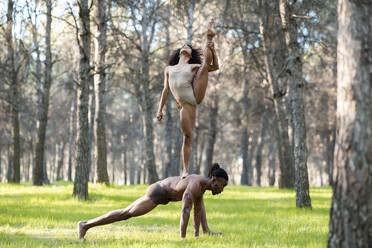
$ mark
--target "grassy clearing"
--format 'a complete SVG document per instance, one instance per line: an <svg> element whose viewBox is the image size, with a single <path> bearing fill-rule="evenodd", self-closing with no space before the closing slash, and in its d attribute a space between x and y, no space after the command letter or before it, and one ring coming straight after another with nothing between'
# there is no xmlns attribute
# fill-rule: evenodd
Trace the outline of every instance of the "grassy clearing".
<svg viewBox="0 0 372 248"><path fill-rule="evenodd" d="M90 229L86 236L86 241L82 242L77 239L76 226L77 221L89 219L103 214L111 210L123 208L139 197L143 195L147 187L146 185L128 186L117 186L89 185L90 195L90 202L81 202L71 197L73 185L63 182L50 186L36 187L28 185L18 185L0 184L0 247L215 247L326 247L328 228L331 188L312 188L310 193L312 198L313 210L295 209L295 192L290 190L279 190L275 188L261 188L238 186L228 186L222 194L217 196L212 196L210 192L205 193L205 203L209 225L212 231L223 231L222 236L202 236L198 238L193 237L192 217L191 216L186 239L179 238L179 220L181 203L171 203L166 206L159 206L147 215L108 225Z"/></svg>

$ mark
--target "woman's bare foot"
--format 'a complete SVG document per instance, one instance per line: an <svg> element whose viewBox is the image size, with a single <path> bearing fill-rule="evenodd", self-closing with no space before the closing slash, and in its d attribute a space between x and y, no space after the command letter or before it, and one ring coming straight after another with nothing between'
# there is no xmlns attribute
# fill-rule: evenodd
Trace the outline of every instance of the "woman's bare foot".
<svg viewBox="0 0 372 248"><path fill-rule="evenodd" d="M186 178L189 174L188 171L184 171L181 178L182 179Z"/></svg>
<svg viewBox="0 0 372 248"><path fill-rule="evenodd" d="M212 18L210 22L209 27L207 31L207 41L212 41L212 40L216 34L216 33L213 29L214 23L214 19Z"/></svg>
<svg viewBox="0 0 372 248"><path fill-rule="evenodd" d="M84 226L86 223L86 221L82 221L78 222L78 233L79 239L84 239L84 237L86 233L87 230L84 227Z"/></svg>

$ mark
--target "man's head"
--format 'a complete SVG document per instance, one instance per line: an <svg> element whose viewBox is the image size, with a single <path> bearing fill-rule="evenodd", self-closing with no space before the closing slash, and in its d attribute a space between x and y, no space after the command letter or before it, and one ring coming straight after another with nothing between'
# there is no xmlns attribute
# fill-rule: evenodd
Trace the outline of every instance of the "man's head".
<svg viewBox="0 0 372 248"><path fill-rule="evenodd" d="M225 170L221 168L220 168L219 164L215 163L214 163L210 169L208 176L210 178L211 182L211 190L213 195L215 195L221 193L226 185L228 184L228 176Z"/></svg>

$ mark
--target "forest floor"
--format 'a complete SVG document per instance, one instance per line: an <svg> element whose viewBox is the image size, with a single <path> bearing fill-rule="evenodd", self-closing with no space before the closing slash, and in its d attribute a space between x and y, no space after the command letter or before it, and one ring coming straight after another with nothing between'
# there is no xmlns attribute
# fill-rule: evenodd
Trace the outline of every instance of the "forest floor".
<svg viewBox="0 0 372 248"><path fill-rule="evenodd" d="M159 206L147 215L108 225L90 229L87 233L85 241L80 241L77 237L76 223L80 220L87 220L115 209L123 208L145 193L147 185L125 186L119 186L89 185L89 192L90 200L86 202L81 202L71 197L73 184L64 182L57 182L49 186L36 187L28 184L15 185L11 184L0 184L0 247L235 247L326 247L328 230L329 214L331 199L331 188L311 188L310 192L313 209L295 209L295 190L281 190L271 187L263 187L227 186L222 194L213 197L209 191L204 195L209 227L213 231L223 231L221 236L202 235L198 238L193 237L192 213L190 219L186 239L181 239L179 235L179 221L181 206L180 202Z"/></svg>

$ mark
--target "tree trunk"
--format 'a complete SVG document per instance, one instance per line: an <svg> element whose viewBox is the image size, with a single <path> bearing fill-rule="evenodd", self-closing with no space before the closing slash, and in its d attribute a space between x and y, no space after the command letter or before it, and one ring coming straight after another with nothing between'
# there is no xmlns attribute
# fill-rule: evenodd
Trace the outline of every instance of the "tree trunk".
<svg viewBox="0 0 372 248"><path fill-rule="evenodd" d="M43 165L43 183L49 185L50 183L47 172L47 163L45 159L44 158Z"/></svg>
<svg viewBox="0 0 372 248"><path fill-rule="evenodd" d="M152 110L153 106L150 102L149 96L149 92L145 95L144 103L144 107L143 112L144 110L143 118L145 137L145 152L146 156L145 161L145 167L147 171L147 176L146 181L150 184L154 183L159 180L159 179L158 175L156 171L155 158L153 144L154 139L153 130L153 112ZM149 89L145 90L149 91Z"/></svg>
<svg viewBox="0 0 372 248"><path fill-rule="evenodd" d="M19 88L17 76L17 69L16 69L13 39L13 14L14 3L12 0L8 0L7 24L5 37L7 45L8 67L8 71L10 79L10 104L11 108L12 130L12 135L13 163L10 164L14 167L10 170L11 173L10 178L10 182L20 183L20 159L21 155L20 146L20 141L19 118Z"/></svg>
<svg viewBox="0 0 372 248"><path fill-rule="evenodd" d="M304 80L302 77L302 66L300 48L297 39L297 25L296 20L292 17L292 7L288 0L280 0L280 12L284 34L288 51L288 66L286 71L288 75L290 88L290 100L291 106L293 127L294 145L295 180L296 194L296 207L311 207L311 201L309 191L309 183L307 165L306 127L305 118L304 99Z"/></svg>
<svg viewBox="0 0 372 248"><path fill-rule="evenodd" d="M96 12L95 19L96 23L95 48L95 62L96 72L94 77L96 101L95 135L96 159L95 158L96 166L96 182L109 184L109 180L107 170L107 147L106 140L105 121L106 107L105 94L106 90L105 83L106 85L105 74L105 57L107 48L106 43L107 17L107 4L106 0L96 0Z"/></svg>
<svg viewBox="0 0 372 248"><path fill-rule="evenodd" d="M88 182L89 178L88 157L90 155L89 148L89 123L88 119L89 99L90 68L89 61L90 63L90 28L89 11L88 0L78 0L79 10L79 37L78 41L80 54L79 69L78 106L78 119L77 142L77 146L76 165L73 195L81 200L88 200Z"/></svg>
<svg viewBox="0 0 372 248"><path fill-rule="evenodd" d="M339 25L337 55L338 72L337 79L337 134L335 152L333 195L330 216L330 229L328 239L328 247L372 247L372 172L371 168L372 160L372 80L371 75L372 59L372 41L371 37L372 29L372 10L368 1L358 1L340 0L338 4L338 21Z"/></svg>
<svg viewBox="0 0 372 248"><path fill-rule="evenodd" d="M274 17L277 9L277 5L273 8L268 5L267 1L265 1L265 6L262 6L262 1L258 0L258 8L262 11L259 16L259 22L260 32L262 36L264 55L264 61L267 74L267 79L270 86L274 104L274 108L278 127L277 144L279 155L280 169L279 188L293 188L294 184L294 169L291 161L290 148L290 144L288 134L288 123L284 109L284 105L283 98L285 94L284 90L279 87L278 80L280 73L275 76L275 70L273 60L273 53L270 42L276 39L272 37L273 31L272 24L267 22L268 17ZM278 31L279 40L281 40L282 33Z"/></svg>
<svg viewBox="0 0 372 248"><path fill-rule="evenodd" d="M195 5L195 1L188 1L187 16L188 21L187 28L187 42L188 44L192 44L193 32L192 27L193 29L194 13Z"/></svg>
<svg viewBox="0 0 372 248"><path fill-rule="evenodd" d="M68 181L72 181L72 160L74 155L73 152L74 151L73 146L75 144L76 128L77 123L76 122L77 99L77 90L73 89L73 98L71 104L71 108L69 124L69 132L68 151L68 174L67 172Z"/></svg>
<svg viewBox="0 0 372 248"><path fill-rule="evenodd" d="M123 171L123 185L127 185L128 175L128 168L127 163L128 165L127 161L128 161L127 155L128 156L127 146L124 142L124 140L123 139L122 155Z"/></svg>
<svg viewBox="0 0 372 248"><path fill-rule="evenodd" d="M260 142L257 149L256 158L256 164L255 164L257 175L257 185L260 186L261 186L261 180L262 170L261 172L262 166L262 152L264 144L264 141L268 124L268 113L269 112L265 111L262 118L262 126L260 139L259 143Z"/></svg>
<svg viewBox="0 0 372 248"><path fill-rule="evenodd" d="M7 180L7 182L11 182L12 168L12 159L10 145L9 143L8 147L7 152L8 150L7 159L8 165L6 178Z"/></svg>
<svg viewBox="0 0 372 248"><path fill-rule="evenodd" d="M135 157L135 147L133 143L131 146L131 160L130 167L129 180L129 184L132 185L135 183L135 172L136 168Z"/></svg>
<svg viewBox="0 0 372 248"><path fill-rule="evenodd" d="M65 147L66 143L62 140L60 146L59 155L59 159L57 169L57 181L59 180L63 180L63 172L64 156Z"/></svg>
<svg viewBox="0 0 372 248"><path fill-rule="evenodd" d="M163 175L163 178L166 178L170 176L173 162L172 157L172 144L173 136L172 125L175 120L174 119L172 115L172 105L173 99L172 94L169 94L169 95L168 99L166 103L165 114L165 131L166 135L165 142L166 151L165 156L165 161L164 165L165 167ZM171 43L170 32L170 9L169 5L165 5L166 10L165 25L164 27L165 31L166 44L165 53L164 55L166 59L168 59L170 55L170 47Z"/></svg>
<svg viewBox="0 0 372 248"><path fill-rule="evenodd" d="M172 171L171 176L179 176L180 174L181 162L181 158L182 140L182 136L180 128L180 121L178 120L176 121L175 122L175 129L176 134L174 137L173 151L172 160Z"/></svg>
<svg viewBox="0 0 372 248"><path fill-rule="evenodd" d="M214 146L216 141L217 131L217 126L218 106L218 95L214 92L212 103L210 110L210 113L209 118L210 122L208 132L208 143L207 150L206 161L204 169L204 176L208 176L209 169L213 162Z"/></svg>
<svg viewBox="0 0 372 248"><path fill-rule="evenodd" d="M51 24L52 20L51 15L52 5L51 0L46 0L47 12L46 35L46 48L45 61L44 82L43 89L41 93L41 104L38 115L38 132L36 146L35 163L35 167L33 171L33 185L42 185L43 176L46 172L43 171L43 165L45 158L45 146L46 132L48 119L49 99L51 83L52 79L51 74L52 67L51 50Z"/></svg>
<svg viewBox="0 0 372 248"><path fill-rule="evenodd" d="M248 139L249 141L248 131L246 127L244 127L241 136L241 147L242 161L242 165L241 182L239 182L243 185L247 185L251 186L253 181L249 180L248 171Z"/></svg>
<svg viewBox="0 0 372 248"><path fill-rule="evenodd" d="M276 177L276 165L275 160L276 162L276 156L277 152L276 151L276 147L274 143L272 142L270 142L269 151L269 157L270 155L269 162L268 178L269 184L270 186L274 186Z"/></svg>
<svg viewBox="0 0 372 248"><path fill-rule="evenodd" d="M92 174L92 170L94 170L94 165L95 161L94 157L95 145L95 137L94 133L95 129L95 124L96 104L95 87L93 77L92 77L89 83L90 90L90 94L89 115L88 113L89 119L89 147L88 166L88 172L89 172L88 176L88 180L95 181L93 180L95 179L90 176Z"/></svg>

